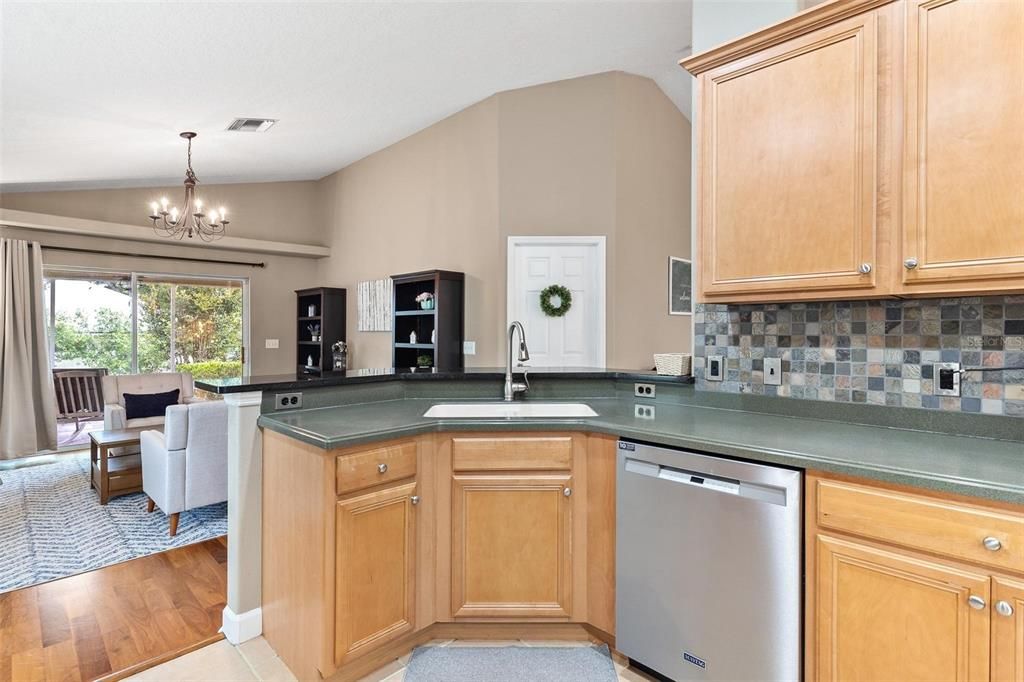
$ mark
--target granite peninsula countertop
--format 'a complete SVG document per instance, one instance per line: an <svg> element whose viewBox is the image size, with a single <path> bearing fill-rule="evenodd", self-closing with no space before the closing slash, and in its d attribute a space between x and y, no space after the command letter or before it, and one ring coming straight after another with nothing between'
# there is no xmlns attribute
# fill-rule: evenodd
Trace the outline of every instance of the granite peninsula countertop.
<svg viewBox="0 0 1024 682"><path fill-rule="evenodd" d="M504 380L505 368L489 367L467 368L460 370L414 370L410 368L389 368L356 369L326 373L322 376L295 374L244 376L215 379L195 379L195 387L212 393L225 394L253 391L296 390L322 387L400 381ZM652 371L579 367L515 367L517 376L527 369L530 377L550 379L600 379L634 381L653 383L693 384L692 376L677 376L659 375Z"/></svg>
<svg viewBox="0 0 1024 682"><path fill-rule="evenodd" d="M636 418L633 400L619 397L572 400L589 404L598 416L580 419L435 419L422 416L431 405L456 401L412 398L265 414L259 418L259 426L322 448L333 449L423 433L445 431L531 431L574 430L603 433L644 442L805 469L814 469L934 490L1024 505L1024 442L965 436L683 404L653 403L655 418Z"/></svg>

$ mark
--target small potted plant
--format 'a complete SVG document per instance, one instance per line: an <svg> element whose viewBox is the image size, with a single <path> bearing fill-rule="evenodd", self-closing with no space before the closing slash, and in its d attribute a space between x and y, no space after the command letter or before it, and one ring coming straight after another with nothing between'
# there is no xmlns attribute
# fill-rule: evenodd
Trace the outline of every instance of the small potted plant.
<svg viewBox="0 0 1024 682"><path fill-rule="evenodd" d="M417 357L417 366L422 369L426 369L431 367L433 361L431 355L427 354L422 354Z"/></svg>
<svg viewBox="0 0 1024 682"><path fill-rule="evenodd" d="M313 342L320 342L320 324L311 324L307 326L311 336L310 340Z"/></svg>
<svg viewBox="0 0 1024 682"><path fill-rule="evenodd" d="M420 305L421 309L426 310L432 310L434 307L434 295L429 292L421 292L415 299Z"/></svg>

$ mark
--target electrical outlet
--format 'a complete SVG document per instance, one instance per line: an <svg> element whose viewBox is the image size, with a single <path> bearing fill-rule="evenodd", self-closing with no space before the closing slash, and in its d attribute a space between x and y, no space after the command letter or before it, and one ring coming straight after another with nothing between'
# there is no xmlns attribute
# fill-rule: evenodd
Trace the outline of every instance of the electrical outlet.
<svg viewBox="0 0 1024 682"><path fill-rule="evenodd" d="M279 349L279 339L271 339L267 338L269 339L265 339L265 349Z"/></svg>
<svg viewBox="0 0 1024 682"><path fill-rule="evenodd" d="M302 396L301 392L296 392L292 393L287 393L275 394L275 405L277 409L294 409L301 408L302 404Z"/></svg>
<svg viewBox="0 0 1024 682"><path fill-rule="evenodd" d="M476 345L475 341L464 341L463 346L463 351L464 355L476 355Z"/></svg>
<svg viewBox="0 0 1024 682"><path fill-rule="evenodd" d="M640 383L634 383L634 397L654 398L656 395L656 388L654 384Z"/></svg>
<svg viewBox="0 0 1024 682"><path fill-rule="evenodd" d="M955 397L960 396L960 363L950 362L943 363L933 363L933 371L934 395L951 396Z"/></svg>
<svg viewBox="0 0 1024 682"><path fill-rule="evenodd" d="M708 355L705 367L705 379L709 381L723 381L724 373L725 369L724 364L724 357L721 355Z"/></svg>
<svg viewBox="0 0 1024 682"><path fill-rule="evenodd" d="M635 404L634 409L635 418L650 419L655 419L655 407L652 405Z"/></svg>
<svg viewBox="0 0 1024 682"><path fill-rule="evenodd" d="M764 358L763 363L763 383L766 385L781 385L782 381L782 373L781 358Z"/></svg>

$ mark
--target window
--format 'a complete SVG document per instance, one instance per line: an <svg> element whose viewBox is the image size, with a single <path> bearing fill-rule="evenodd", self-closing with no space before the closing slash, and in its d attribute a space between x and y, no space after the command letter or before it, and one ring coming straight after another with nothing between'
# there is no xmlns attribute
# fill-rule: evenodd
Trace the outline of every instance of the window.
<svg viewBox="0 0 1024 682"><path fill-rule="evenodd" d="M54 368L105 368L112 374L188 371L196 378L230 377L245 373L245 346L247 335L247 280L176 276L145 273L117 273L55 269L47 271L45 283L50 325L51 360Z"/></svg>

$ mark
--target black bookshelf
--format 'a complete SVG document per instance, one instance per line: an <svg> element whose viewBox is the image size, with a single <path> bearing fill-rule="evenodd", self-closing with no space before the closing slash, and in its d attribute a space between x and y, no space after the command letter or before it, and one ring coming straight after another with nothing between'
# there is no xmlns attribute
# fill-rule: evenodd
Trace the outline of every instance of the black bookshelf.
<svg viewBox="0 0 1024 682"><path fill-rule="evenodd" d="M419 367L418 358L425 355L430 357L432 367L443 370L461 370L464 366L463 348L464 332L464 273L443 270L431 270L393 276L393 346L392 365L398 369ZM423 309L416 299L422 293L433 293L433 309ZM410 343L411 332L416 332L416 343Z"/></svg>
<svg viewBox="0 0 1024 682"><path fill-rule="evenodd" d="M346 340L346 290L342 288L319 287L296 291L297 329L296 359L297 373L301 375L321 376L333 368L332 344ZM320 340L312 341L309 325L320 325ZM312 315L309 306L313 306ZM312 365L308 362L312 357Z"/></svg>

